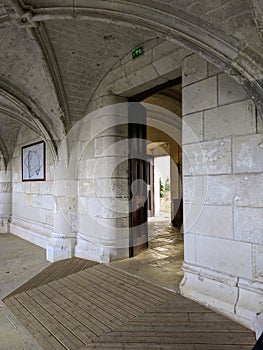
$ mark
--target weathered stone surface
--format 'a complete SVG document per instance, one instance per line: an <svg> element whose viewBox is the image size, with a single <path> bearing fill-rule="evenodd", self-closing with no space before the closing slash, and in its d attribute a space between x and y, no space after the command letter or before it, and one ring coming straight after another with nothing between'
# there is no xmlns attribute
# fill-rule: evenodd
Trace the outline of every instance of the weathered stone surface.
<svg viewBox="0 0 263 350"><path fill-rule="evenodd" d="M10 167L9 167L7 171L0 171L0 174L1 182L7 182L7 183L11 181L11 178L13 174L13 172L11 172Z"/></svg>
<svg viewBox="0 0 263 350"><path fill-rule="evenodd" d="M233 277L221 275L215 272L208 269L202 269L202 271L197 267L190 265L186 265L185 268L184 278L180 286L180 291L182 295L188 298L198 301L230 316L234 311L234 307L237 297L238 293L237 289L235 285L235 280Z"/></svg>
<svg viewBox="0 0 263 350"><path fill-rule="evenodd" d="M261 208L238 207L234 207L234 235L236 240L258 244L263 244L263 207Z"/></svg>
<svg viewBox="0 0 263 350"><path fill-rule="evenodd" d="M11 205L12 205L11 201L8 203L9 202L5 203L1 203L0 206L0 217L3 218L10 218L11 216Z"/></svg>
<svg viewBox="0 0 263 350"><path fill-rule="evenodd" d="M196 263L201 266L207 267L216 271L221 272L235 276L247 278L252 278L252 255L251 244L229 240L213 238L212 237L196 236Z"/></svg>
<svg viewBox="0 0 263 350"><path fill-rule="evenodd" d="M254 272L255 278L257 278L261 280L263 280L263 245L255 245L254 248L254 254L255 268Z"/></svg>
<svg viewBox="0 0 263 350"><path fill-rule="evenodd" d="M204 140L211 140L231 136L247 135L247 134L256 132L256 124L255 109L254 105L252 101L248 100L249 101L239 102L225 106L220 107L213 109L204 112Z"/></svg>
<svg viewBox="0 0 263 350"><path fill-rule="evenodd" d="M152 50L147 50L149 51L144 52L144 54L136 59L131 60L131 58L124 66L124 71L126 76L138 71L143 68L149 65L151 65L152 61Z"/></svg>
<svg viewBox="0 0 263 350"><path fill-rule="evenodd" d="M184 234L184 262L189 263L196 263L196 235L186 231Z"/></svg>
<svg viewBox="0 0 263 350"><path fill-rule="evenodd" d="M245 91L237 82L232 79L226 74L219 74L218 77L218 101L219 105L230 103L248 98L248 97Z"/></svg>
<svg viewBox="0 0 263 350"><path fill-rule="evenodd" d="M187 296L216 307L243 320L250 320L257 305L259 285L252 285L251 279L262 280L263 272L263 264L260 257L263 233L262 211L263 205L262 198L263 184L261 160L261 134L256 135L256 126L259 131L254 105L252 101L235 102L246 98L245 93L223 74L218 74L218 104L227 104L226 106L205 110L209 107L204 106L199 112L204 114L204 139L211 142L199 142L184 145L184 214L185 248L189 250L185 254L186 270L184 279L181 285L181 292ZM229 288L229 275L237 277L233 282L233 289ZM190 116L192 125L196 114L196 124L201 121L197 113ZM243 303L254 295L254 301L249 306ZM211 76L218 73L209 65L208 71ZM221 148L219 153L211 153L213 146ZM247 281L247 285L238 283L242 278ZM209 176L200 176L208 170ZM211 166L217 164L213 169L216 173L211 172ZM239 289L240 301L238 297L236 285ZM224 294L223 288L228 290L228 295ZM234 300L228 299L231 293ZM215 287L220 289L220 296ZM192 102L186 99L185 104ZM219 144L221 139L225 143ZM229 174L224 176L224 171ZM239 175L234 173L244 173Z"/></svg>
<svg viewBox="0 0 263 350"><path fill-rule="evenodd" d="M263 172L263 134L253 135L233 138L233 170L235 173L244 172Z"/></svg>
<svg viewBox="0 0 263 350"><path fill-rule="evenodd" d="M191 203L202 204L204 203L212 205L233 205L248 207L263 207L263 201L262 197L263 189L263 174L248 174L246 175L233 175L201 176L191 177L185 176L183 181L184 191L184 202Z"/></svg>
<svg viewBox="0 0 263 350"><path fill-rule="evenodd" d="M10 87L14 87L17 94L18 90L23 92L33 100L37 102L39 109L44 111L50 122L53 127L62 127L60 120L60 116L61 112L58 100L54 90L52 80L45 64L41 56L41 52L36 44L28 35L24 29L20 29L15 25L8 26L9 27L2 45L0 55L1 59L0 76L8 81L12 80ZM43 115L37 116L42 120Z"/></svg>
<svg viewBox="0 0 263 350"><path fill-rule="evenodd" d="M15 141L17 137L19 129L21 128L21 123L13 118L8 116L5 112L0 112L0 126L1 144L1 148L0 153L2 152L6 153L4 154L6 161L7 162L8 162L13 153L15 144ZM19 109L14 102L11 104L10 109L11 111L15 109L18 115L22 114ZM0 100L0 108L2 104L3 105L6 106L8 102L9 102L7 98L3 98L3 101ZM1 161L0 169L5 169L4 163ZM2 145L4 145L5 149L2 148ZM0 98L1 96L1 91L0 93ZM1 157L2 159L2 154Z"/></svg>
<svg viewBox="0 0 263 350"><path fill-rule="evenodd" d="M128 179L104 178L106 179L84 179L79 181L78 190L79 188L78 194L82 196L93 197L97 197L95 196L102 197L128 197L129 192L128 191Z"/></svg>
<svg viewBox="0 0 263 350"><path fill-rule="evenodd" d="M257 115L257 132L259 133L263 133L263 114L262 116L258 114Z"/></svg>
<svg viewBox="0 0 263 350"><path fill-rule="evenodd" d="M50 210L54 210L54 204L55 206L54 200L54 196L50 194L48 195L41 195L41 207L44 209Z"/></svg>
<svg viewBox="0 0 263 350"><path fill-rule="evenodd" d="M0 182L0 192L11 192L12 190L12 186L10 182Z"/></svg>
<svg viewBox="0 0 263 350"><path fill-rule="evenodd" d="M123 178L127 178L128 174L128 162L126 157L117 157L109 156L109 157L84 160L79 162L79 178L87 178L85 177L93 178L98 176L100 178L109 178L113 177Z"/></svg>
<svg viewBox="0 0 263 350"><path fill-rule="evenodd" d="M229 318L238 321L242 320L242 323L248 328L252 327L252 321L259 310L261 310L262 295L261 288L261 283L256 281L252 282L243 278L237 278L229 275L217 273L208 269L203 269L200 271L198 266L188 264L184 265L185 271L185 276L181 285L180 291L185 296L195 300L198 300L212 308L218 310Z"/></svg>
<svg viewBox="0 0 263 350"><path fill-rule="evenodd" d="M171 53L172 53L176 50L182 50L182 48L176 44L172 42L167 40L163 40L163 41L153 47L152 52L152 58L153 62L155 62L167 55L167 56ZM187 51L186 49L185 51Z"/></svg>
<svg viewBox="0 0 263 350"><path fill-rule="evenodd" d="M196 142L203 141L203 112L199 112L194 114L185 116L183 119L183 123L182 144L194 143Z"/></svg>
<svg viewBox="0 0 263 350"><path fill-rule="evenodd" d="M212 108L217 106L217 77L212 77L197 83L187 86L183 88L183 101L184 99L183 108L183 115L189 114L206 109Z"/></svg>
<svg viewBox="0 0 263 350"><path fill-rule="evenodd" d="M183 62L183 85L184 87L190 84L204 79L207 78L207 67L208 63L204 59L197 55L193 54L193 55L186 57Z"/></svg>
<svg viewBox="0 0 263 350"><path fill-rule="evenodd" d="M109 23L105 23L98 21L91 24L86 21L64 20L46 22L47 31L57 59L59 63L60 70L64 84L71 117L73 119L78 120L85 115L90 97L105 74L120 59L140 43L151 39L156 36L142 29L138 32L131 28Z"/></svg>
<svg viewBox="0 0 263 350"><path fill-rule="evenodd" d="M128 214L128 202L126 198L122 199L114 198L82 198L82 202L83 204L85 200L85 208L87 212L87 216L88 215L94 218L101 218L110 219L126 217Z"/></svg>
<svg viewBox="0 0 263 350"><path fill-rule="evenodd" d="M128 157L128 139L124 139L123 137L108 136L105 136L101 137L97 137L95 140L95 156L98 157L98 156L103 157L113 156L118 157Z"/></svg>
<svg viewBox="0 0 263 350"><path fill-rule="evenodd" d="M236 306L236 314L238 318L246 319L248 324L254 324L255 316L257 315L258 311L262 309L262 295L261 284L258 282L248 282L247 280L240 278L238 285L239 287L239 297Z"/></svg>
<svg viewBox="0 0 263 350"><path fill-rule="evenodd" d="M159 76L160 76L167 79L167 80L171 80L177 78L181 75L181 71L182 63L184 58L187 54L186 50L182 48L176 48L176 45L175 48L173 52L161 57L161 58L157 59L152 63Z"/></svg>
<svg viewBox="0 0 263 350"><path fill-rule="evenodd" d="M185 145L183 149L184 169L184 175L190 175L213 174L222 174L231 173L232 160L231 157L231 139L224 139L222 140L206 142L200 142L196 144Z"/></svg>
<svg viewBox="0 0 263 350"><path fill-rule="evenodd" d="M215 206L186 204L184 208L184 231L199 235L211 236L220 238L233 239L233 227L232 206Z"/></svg>
<svg viewBox="0 0 263 350"><path fill-rule="evenodd" d="M133 86L139 86L145 84L145 83L153 80L159 78L159 75L156 70L152 64L142 68L139 70L133 73L130 73L127 77L130 83L132 83ZM121 94L123 90L119 90L119 89L113 87L113 91L117 94ZM160 84L165 82L166 80L167 79L162 79L164 80L160 81Z"/></svg>
<svg viewBox="0 0 263 350"><path fill-rule="evenodd" d="M10 194L11 193L5 192L0 192L0 203L5 203L7 204L12 203L12 198Z"/></svg>
<svg viewBox="0 0 263 350"><path fill-rule="evenodd" d="M74 179L70 180L60 180L59 178L57 179L56 180L54 186L54 195L58 196L73 197L76 195L77 191L77 184L75 180ZM52 197L48 197L48 195L44 195L47 200Z"/></svg>
<svg viewBox="0 0 263 350"><path fill-rule="evenodd" d="M208 66L208 75L209 77L220 73L223 72L220 69L211 63L209 61Z"/></svg>
<svg viewBox="0 0 263 350"><path fill-rule="evenodd" d="M34 207L41 208L42 206L42 196L37 194L29 194L26 196L30 196L31 198L31 199L30 203L32 207Z"/></svg>

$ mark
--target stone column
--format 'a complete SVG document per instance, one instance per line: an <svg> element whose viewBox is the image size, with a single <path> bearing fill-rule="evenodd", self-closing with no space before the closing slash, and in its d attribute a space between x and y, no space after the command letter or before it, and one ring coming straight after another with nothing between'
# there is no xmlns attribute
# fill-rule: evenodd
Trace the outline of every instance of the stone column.
<svg viewBox="0 0 263 350"><path fill-rule="evenodd" d="M79 143L76 139L76 129L73 128L61 143L58 153L58 157L55 163L54 170L54 181L53 185L54 205L54 221L52 233L48 243L46 252L47 260L52 262L73 257L75 253L76 237L78 228L77 215L77 174L76 170L78 165L79 152L80 152Z"/></svg>
<svg viewBox="0 0 263 350"><path fill-rule="evenodd" d="M12 207L12 190L11 177L10 162L9 164L7 169L6 170L2 156L0 156L0 211L0 234L9 233L9 225L11 217Z"/></svg>
<svg viewBox="0 0 263 350"><path fill-rule="evenodd" d="M78 139L81 144L82 151L79 158L78 175L78 213L79 227L77 237L76 256L103 262L108 262L114 259L128 257L129 251L129 207L128 200L129 196L128 183L128 112L126 103L119 104L126 100L115 96L106 96L92 102L89 110L93 110L81 123Z"/></svg>
<svg viewBox="0 0 263 350"><path fill-rule="evenodd" d="M263 198L263 146L262 123L256 122L256 111L253 103L240 86L225 74L196 55L192 55L184 59L183 75L183 158L185 258L184 267L185 274L180 289L183 295L208 305L242 323L252 328L251 321L257 313L263 311L262 299L263 279Z"/></svg>

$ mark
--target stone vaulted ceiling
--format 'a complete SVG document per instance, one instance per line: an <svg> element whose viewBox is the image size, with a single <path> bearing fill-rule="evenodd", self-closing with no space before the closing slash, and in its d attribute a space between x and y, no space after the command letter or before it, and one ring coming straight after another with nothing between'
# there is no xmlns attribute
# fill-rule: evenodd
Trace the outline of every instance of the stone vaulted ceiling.
<svg viewBox="0 0 263 350"><path fill-rule="evenodd" d="M251 93L260 106L263 102L262 84L263 78L262 28L263 22L263 6L261 0L202 0L198 1L190 0L89 0L0 0L0 149L7 159L12 153L12 142L6 140L6 134L10 133L14 144L21 123L30 127L47 139L51 139L55 148L58 142L76 121L85 115L90 100L96 89L110 69L137 46L157 37L172 40L197 52L216 64L231 75L236 76L247 89L251 89Z"/></svg>
<svg viewBox="0 0 263 350"><path fill-rule="evenodd" d="M147 31L139 30L132 28L126 28L120 25L100 22L86 21L78 21L74 20L49 21L45 22L46 31L54 52L57 61L64 87L70 116L72 121L77 120L84 116L88 106L89 101L97 85L103 77L114 64L135 47L154 37L154 34Z"/></svg>

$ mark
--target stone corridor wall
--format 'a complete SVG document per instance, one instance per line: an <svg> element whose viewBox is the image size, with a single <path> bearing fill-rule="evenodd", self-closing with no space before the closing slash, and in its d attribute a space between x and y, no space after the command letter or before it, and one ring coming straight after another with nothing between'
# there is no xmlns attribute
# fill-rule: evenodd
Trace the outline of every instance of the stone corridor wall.
<svg viewBox="0 0 263 350"><path fill-rule="evenodd" d="M38 181L22 182L21 155L21 148L26 145L42 140L37 134L26 127L22 127L19 133L14 151L12 162L12 185L13 189L12 196L12 222L10 226L10 232L46 249L46 245L50 238L53 228L54 209L53 192L54 161L48 146L46 143L46 181Z"/></svg>
<svg viewBox="0 0 263 350"><path fill-rule="evenodd" d="M196 55L191 55L184 59L183 71L183 164L185 255L184 271L185 275L181 285L181 294L213 307L251 327L251 321L257 312L263 312L262 298L263 284L263 165L263 124L256 111L253 101L249 99L241 87L225 74Z"/></svg>
<svg viewBox="0 0 263 350"><path fill-rule="evenodd" d="M6 170L3 157L0 152L0 234L4 234L9 232L9 225L11 217L12 209L12 182L11 184L12 174L10 168L10 164Z"/></svg>

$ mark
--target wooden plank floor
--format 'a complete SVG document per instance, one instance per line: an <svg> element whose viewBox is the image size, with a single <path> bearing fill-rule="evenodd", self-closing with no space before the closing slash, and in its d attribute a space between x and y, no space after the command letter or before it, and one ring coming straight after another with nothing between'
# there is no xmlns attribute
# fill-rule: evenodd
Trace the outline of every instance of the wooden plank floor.
<svg viewBox="0 0 263 350"><path fill-rule="evenodd" d="M90 261L83 259L74 257L74 258L67 259L53 263L20 287L7 296L8 297L34 288L39 286L50 282L62 278L93 266L98 263Z"/></svg>
<svg viewBox="0 0 263 350"><path fill-rule="evenodd" d="M36 286L36 281L31 285L35 287L24 290L5 298L4 302L18 319L36 339L43 349L47 350L108 349L114 350L123 349L139 349L226 350L251 350L255 341L253 332L211 311L200 305L175 294L116 269L102 265L87 266L85 270L77 272L72 268L73 273L61 278L54 278L46 284L38 275L41 285ZM57 277L62 275L52 270Z"/></svg>

